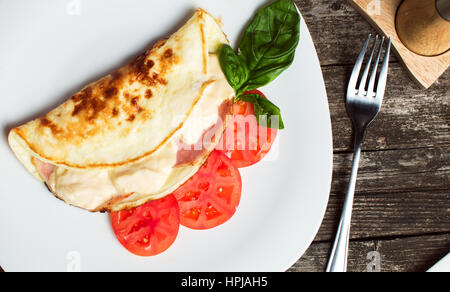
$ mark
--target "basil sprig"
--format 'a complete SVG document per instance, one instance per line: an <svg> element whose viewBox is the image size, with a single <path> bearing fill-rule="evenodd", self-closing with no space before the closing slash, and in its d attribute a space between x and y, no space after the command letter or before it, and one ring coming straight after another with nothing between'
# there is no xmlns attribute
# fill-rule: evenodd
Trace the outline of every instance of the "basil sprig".
<svg viewBox="0 0 450 292"><path fill-rule="evenodd" d="M278 0L268 6L260 9L256 14L244 33L237 53L227 44L223 45L220 52L220 61L221 67L229 83L235 91L235 101L244 100L244 94L246 92L265 86L274 80L292 64L299 41L300 31L300 17L293 0ZM253 95L246 95L245 100L255 105L255 115L266 116L266 120L270 121L270 115L275 115L279 116L279 122L278 129L284 129L279 108L269 101L261 97L257 98ZM277 126L269 123L269 127Z"/></svg>

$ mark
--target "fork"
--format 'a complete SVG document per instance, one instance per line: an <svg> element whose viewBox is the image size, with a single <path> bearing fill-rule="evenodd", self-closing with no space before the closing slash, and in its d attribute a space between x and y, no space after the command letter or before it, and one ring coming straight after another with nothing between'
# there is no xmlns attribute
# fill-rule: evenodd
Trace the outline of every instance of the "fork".
<svg viewBox="0 0 450 292"><path fill-rule="evenodd" d="M367 128L375 118L380 111L386 88L391 44L391 40L389 37L384 60L378 76L378 69L385 40L385 37L382 38L378 47L379 36L377 35L373 44L369 58L360 79L359 78L363 62L372 36L369 35L359 56L354 67L348 86L346 104L347 113L352 121L355 133L353 164L348 189L338 230L326 272L347 272L347 263L351 220L355 190L358 170L362 146L365 134ZM368 84L367 79L372 66L372 62L377 46L378 50L376 59L373 63L372 71ZM376 91L374 91L377 74L378 78Z"/></svg>

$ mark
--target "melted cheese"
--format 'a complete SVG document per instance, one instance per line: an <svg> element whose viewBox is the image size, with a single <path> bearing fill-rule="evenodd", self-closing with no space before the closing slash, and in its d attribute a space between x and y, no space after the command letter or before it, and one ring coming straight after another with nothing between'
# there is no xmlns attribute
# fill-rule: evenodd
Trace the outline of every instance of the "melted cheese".
<svg viewBox="0 0 450 292"><path fill-rule="evenodd" d="M202 163L175 167L179 149L178 142L182 141L185 145L193 145L201 139L204 132L214 126L219 119L219 108L224 101L232 98L233 90L226 80L221 70L217 55L210 53L208 61L208 71L206 75L195 81L193 86L203 87L202 94L189 116L175 116L170 112L166 113L167 117L171 117L176 124L181 120L186 120L181 129L156 152L142 160L128 165L111 169L91 170L79 170L58 166L47 181L49 188L62 199L68 203L85 209L93 211L106 202L117 197L132 194L128 199L123 200L123 204L132 202L135 206L151 199L158 199L171 193L195 173ZM117 205L115 209L121 209L124 205Z"/></svg>

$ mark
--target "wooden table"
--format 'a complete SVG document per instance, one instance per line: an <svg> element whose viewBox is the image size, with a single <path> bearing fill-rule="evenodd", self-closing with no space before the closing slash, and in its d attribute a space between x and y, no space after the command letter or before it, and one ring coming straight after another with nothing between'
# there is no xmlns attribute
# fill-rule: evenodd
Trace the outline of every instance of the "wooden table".
<svg viewBox="0 0 450 292"><path fill-rule="evenodd" d="M377 251L381 256L381 271L425 271L450 251L450 167L449 163L450 137L449 131L450 111L450 72L446 72L434 86L425 92L409 79L405 71L396 59L392 57L386 99L381 113L370 129L365 142L357 188L357 192L352 226L349 265L349 271L367 271L369 252ZM366 21L343 0L296 0L308 25L317 48L327 88L334 134L334 173L330 203L322 226L314 242L307 252L289 271L324 271L337 227L351 166L352 146L352 133L351 124L346 114L344 104L347 81L362 44L368 33L376 33Z"/></svg>
<svg viewBox="0 0 450 292"><path fill-rule="evenodd" d="M418 272L427 270L450 251L450 165L449 161L450 145L449 123L450 119L450 69L445 73L435 85L425 91L409 79L405 70L393 55L391 62L387 92L382 111L368 132L362 156L352 223L349 266L349 271L366 271L369 263L370 253L376 251L381 257L381 271L409 271ZM327 89L332 121L334 141L334 172L329 206L321 228L314 242L307 252L289 271L324 271L335 235L350 172L352 155L352 128L345 110L345 95L348 79L363 42L369 33L377 33L345 0L295 0L302 12L316 46L321 63Z"/></svg>

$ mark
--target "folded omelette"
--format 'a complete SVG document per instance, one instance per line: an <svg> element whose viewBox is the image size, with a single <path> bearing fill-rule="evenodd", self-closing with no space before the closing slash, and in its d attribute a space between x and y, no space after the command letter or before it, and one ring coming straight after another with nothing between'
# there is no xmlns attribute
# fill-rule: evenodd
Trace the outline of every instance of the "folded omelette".
<svg viewBox="0 0 450 292"><path fill-rule="evenodd" d="M54 195L69 204L94 212L119 211L139 206L149 201L161 198L171 193L198 171L221 137L225 127L225 116L229 114L234 93L221 70L218 57L220 47L228 41L218 22L201 8L182 28L166 40L160 41L150 50L123 68L85 87L64 103L44 116L12 130L9 135L9 143L16 156L31 174L45 183Z"/></svg>

